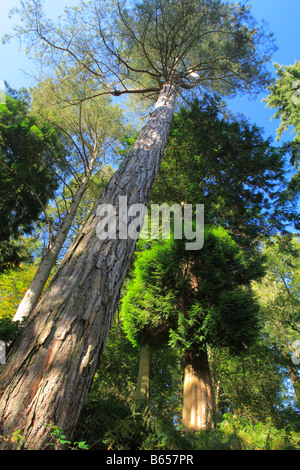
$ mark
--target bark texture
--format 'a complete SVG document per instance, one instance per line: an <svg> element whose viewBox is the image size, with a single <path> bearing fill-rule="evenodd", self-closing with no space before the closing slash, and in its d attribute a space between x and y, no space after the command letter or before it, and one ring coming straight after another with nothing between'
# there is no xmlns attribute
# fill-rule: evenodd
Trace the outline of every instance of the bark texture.
<svg viewBox="0 0 300 470"><path fill-rule="evenodd" d="M201 351L198 356L188 355L186 359L183 398L183 427L186 432L194 432L208 429L212 424L216 408L213 388L206 351Z"/></svg>
<svg viewBox="0 0 300 470"><path fill-rule="evenodd" d="M101 240L97 237L96 228L100 218L96 213L97 204L75 241L66 254L59 268L35 309L28 318L21 332L8 353L6 365L2 366L0 374L0 434L6 437L19 428L26 439L28 449L43 449L49 440L48 430L44 427L44 423L53 423L61 427L69 439L71 439L105 345L113 316L119 299L119 294L136 241L130 238ZM154 110L132 149L105 189L99 203L108 203L117 206L119 196L127 196L129 205L135 203L147 204L154 181L157 174L165 148L173 116L176 93L176 86L172 84L163 86Z"/></svg>
<svg viewBox="0 0 300 470"><path fill-rule="evenodd" d="M136 411L142 411L147 405L149 401L150 395L150 383L151 361L151 347L147 344L141 347L140 353L139 368L137 386L135 395Z"/></svg>

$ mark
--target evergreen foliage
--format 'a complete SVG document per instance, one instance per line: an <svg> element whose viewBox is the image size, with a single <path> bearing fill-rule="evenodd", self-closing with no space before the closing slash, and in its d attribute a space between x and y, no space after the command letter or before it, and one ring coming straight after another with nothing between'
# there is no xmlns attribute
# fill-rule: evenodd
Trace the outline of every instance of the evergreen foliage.
<svg viewBox="0 0 300 470"><path fill-rule="evenodd" d="M53 196L59 185L59 180L55 169L63 166L67 150L59 133L45 121L37 119L29 114L29 109L24 100L12 91L6 95L6 102L0 105L0 164L1 168L0 187L0 239L1 243L0 256L0 272L10 266L18 266L23 257L20 246L15 242L22 234L29 234L33 229L33 223L39 220L45 222L45 208L48 202Z"/></svg>
<svg viewBox="0 0 300 470"><path fill-rule="evenodd" d="M182 108L175 114L165 155L152 194L152 203L179 203L183 201L192 204L205 204L205 223L224 227L241 247L252 246L259 237L264 239L277 233L284 233L285 229L300 220L294 193L285 194L288 182L287 171L293 172L293 168L287 160L289 153L286 145L274 147L270 139L264 139L262 129L249 123L245 117L233 116L218 96L212 97L207 96L200 100L194 100L188 107Z"/></svg>
<svg viewBox="0 0 300 470"><path fill-rule="evenodd" d="M189 253L184 251L182 239L153 243L151 247L139 253L136 260L132 279L127 286L128 291L122 302L121 314L124 318L124 325L128 336L135 345L150 341L150 345L155 339L160 345L167 340L171 330L171 345L196 352L205 343L226 347L237 352L243 349L255 336L257 328L258 305L254 299L249 286L251 280L256 279L263 273L259 260L252 260L247 253L239 249L238 245L230 238L223 228L206 229L204 247L198 252Z"/></svg>
<svg viewBox="0 0 300 470"><path fill-rule="evenodd" d="M269 108L276 110L273 118L280 120L279 126L277 130L277 140L279 141L285 132L291 129L294 134L294 141L289 141L285 144L291 153L291 162L297 171L294 174L287 188L287 193L299 197L300 185L299 159L300 127L299 121L300 113L300 101L299 97L300 91L300 64L298 60L293 65L283 66L275 63L274 66L276 71L277 77L268 87L269 93L268 97L264 100Z"/></svg>

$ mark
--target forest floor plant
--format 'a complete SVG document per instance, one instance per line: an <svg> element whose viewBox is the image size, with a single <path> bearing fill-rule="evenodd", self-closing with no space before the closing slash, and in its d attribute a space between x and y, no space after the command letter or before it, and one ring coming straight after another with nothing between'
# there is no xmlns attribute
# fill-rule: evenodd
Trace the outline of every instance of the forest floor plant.
<svg viewBox="0 0 300 470"><path fill-rule="evenodd" d="M53 424L54 423L43 424L44 426L49 429L49 433L51 437L49 441L42 450L80 450L88 450L89 448L88 444L84 441L77 442L71 443L73 442L67 440L63 432L62 428ZM0 441L2 440L8 444L9 450L33 450L28 447L26 441L26 437L22 434L21 430L15 430L11 436L0 436Z"/></svg>

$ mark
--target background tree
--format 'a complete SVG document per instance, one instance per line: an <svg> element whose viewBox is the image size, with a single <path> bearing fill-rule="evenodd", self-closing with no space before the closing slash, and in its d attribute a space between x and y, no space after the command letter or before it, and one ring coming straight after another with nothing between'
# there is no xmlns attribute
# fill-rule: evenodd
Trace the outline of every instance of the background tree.
<svg viewBox="0 0 300 470"><path fill-rule="evenodd" d="M72 153L66 161L67 171L63 174L59 175L61 186L60 194L56 196L57 215L49 227L49 239L46 250L41 260L37 271L14 317L14 321L21 321L28 316L37 303L43 290L45 284L56 262L67 237L82 198L87 188L95 176L104 171L108 165L117 162L112 153L117 151L117 141L123 132L122 114L117 104L112 105L110 98L106 96L101 96L91 101L84 99L91 94L96 86L93 79L88 80L83 73L77 75L75 70L67 70L67 76L61 77L57 70L55 78L43 81L32 91L33 99L31 111L35 115L41 116L65 134L72 146ZM78 98L79 105L67 106L67 100Z"/></svg>
<svg viewBox="0 0 300 470"><path fill-rule="evenodd" d="M190 431L206 429L215 408L212 383L207 354L207 344L228 348L233 352L237 353L245 349L246 344L251 342L256 329L258 307L249 289L250 280L260 275L260 265L241 252L224 230L211 229L206 232L205 244L201 251L187 254L183 248L182 241L162 242L140 253L137 259L132 281L128 284L128 292L123 300L121 313L124 317L124 326L133 343L138 344L148 352L152 343L161 345L169 339L174 348L180 348L185 359L185 373L183 413L183 426Z"/></svg>
<svg viewBox="0 0 300 470"><path fill-rule="evenodd" d="M39 220L48 222L45 208L48 202L53 196L59 185L59 180L57 176L57 169L63 167L68 150L62 138L62 134L52 126L44 120L29 115L29 109L18 93L11 91L6 96L6 102L0 105L0 163L1 167L0 194L1 215L0 222L1 256L1 270L13 265L18 266L21 260L21 247L15 242L24 234L31 234L35 222Z"/></svg>
<svg viewBox="0 0 300 470"><path fill-rule="evenodd" d="M294 390L296 402L299 409L300 389L299 367L296 358L296 353L298 350L296 345L300 338L299 295L299 251L300 247L298 238L294 237L291 242L283 237L278 237L273 239L271 244L264 247L264 252L266 256L268 269L267 274L262 283L256 283L255 287L259 295L264 312L265 324L265 334L277 352L278 356L278 363L287 371Z"/></svg>
<svg viewBox="0 0 300 470"><path fill-rule="evenodd" d="M175 114L166 151L151 197L152 203L181 203L182 201L195 204L203 203L205 207L205 222L220 225L225 228L241 247L253 246L255 240L264 239L278 233L285 233L300 220L296 197L292 194L286 195L287 188L293 177L294 169L289 161L290 153L285 146L273 146L270 138L264 139L262 129L248 122L244 117L234 116L220 98L206 96L202 101L195 100Z"/></svg>
<svg viewBox="0 0 300 470"><path fill-rule="evenodd" d="M216 384L216 392L218 412L223 414L229 412L237 416L244 416L252 423L271 423L279 430L291 432L299 430L299 411L297 386L299 381L299 366L292 360L297 358L297 348L294 342L299 339L299 322L298 313L299 309L298 282L298 253L299 245L297 237L291 239L285 236L279 236L271 239L267 239L262 246L262 251L265 257L266 275L262 280L253 283L253 288L260 305L260 333L256 342L247 349L247 354L237 360L233 357L228 357L225 351L215 348L211 349L211 363L214 383Z"/></svg>
<svg viewBox="0 0 300 470"><path fill-rule="evenodd" d="M300 63L296 60L294 65L285 66L281 66L275 63L274 66L276 71L277 77L268 88L270 92L269 96L265 99L268 108L277 109L277 110L274 116L275 119L280 119L281 122L277 132L278 141L284 132L291 128L296 132L295 139L297 142L299 139L299 120L300 122L299 107L300 69Z"/></svg>
<svg viewBox="0 0 300 470"><path fill-rule="evenodd" d="M240 356L229 355L226 348L222 349L215 347L210 349L210 363L215 390L217 414L221 421L228 412L234 416L246 417L250 423L267 423L269 419L279 429L292 424L296 417L288 416L286 412L287 393L284 387L287 377L286 371L282 369L277 351L272 346L266 335L260 333L254 343L248 347L246 352ZM261 321L261 328L263 332L264 323Z"/></svg>
<svg viewBox="0 0 300 470"><path fill-rule="evenodd" d="M66 58L77 63L99 79L107 89L106 93L117 95L125 93L155 93L157 99L155 108L127 157L109 182L99 202L116 204L119 196L126 195L128 204L147 204L165 148L173 115L177 89L186 86L186 77L195 85L206 87L210 90L217 88L224 93L258 89L266 84L268 77L264 67L270 51L268 34L262 29L258 30L250 13L244 6L230 3L192 0L172 3L166 1L156 2L130 3L127 10L117 2L110 9L105 2L82 4L80 8L67 10L67 23L56 29L49 21L43 21L39 2L24 2L25 31L30 32L30 41L42 46L44 59L57 56L62 64ZM96 206L74 243L67 253L51 283L9 353L7 363L1 372L1 433L8 434L19 428L25 433L27 445L35 449L43 447L48 441L47 431L42 423L48 419L63 428L68 437L72 435L104 347L127 268L135 247L135 240L102 240L95 234L99 219ZM191 74L198 73L196 82ZM53 361L61 366L52 367ZM36 344L48 346L36 348Z"/></svg>
<svg viewBox="0 0 300 470"><path fill-rule="evenodd" d="M289 186L288 191L299 196L300 181L299 166L299 146L300 114L300 64L297 60L294 65L282 66L278 64L274 64L277 77L268 88L270 92L269 96L264 100L269 108L277 109L273 117L280 120L280 124L277 131L277 141L281 138L285 131L289 129L295 133L294 142L287 142L286 146L291 148L292 154L291 161L297 170Z"/></svg>

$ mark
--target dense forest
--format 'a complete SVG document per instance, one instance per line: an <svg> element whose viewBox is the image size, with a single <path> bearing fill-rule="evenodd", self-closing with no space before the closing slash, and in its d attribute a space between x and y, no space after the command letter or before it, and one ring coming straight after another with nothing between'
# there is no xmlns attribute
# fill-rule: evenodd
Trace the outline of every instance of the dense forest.
<svg viewBox="0 0 300 470"><path fill-rule="evenodd" d="M0 104L0 450L198 451L203 450L300 450L300 216L299 212L300 64L275 66L276 80L272 79L266 68L274 49L274 40L264 24L258 25L247 4L212 0L80 1L55 23L44 15L42 1L26 0L15 13L20 21L12 35L20 37L34 56L40 71L33 88L13 90L7 82ZM231 96L254 94L263 90L266 104L280 121L277 141L264 137L264 131L244 115L232 113L228 101ZM294 128L294 139L283 143L279 139L288 128Z"/></svg>

